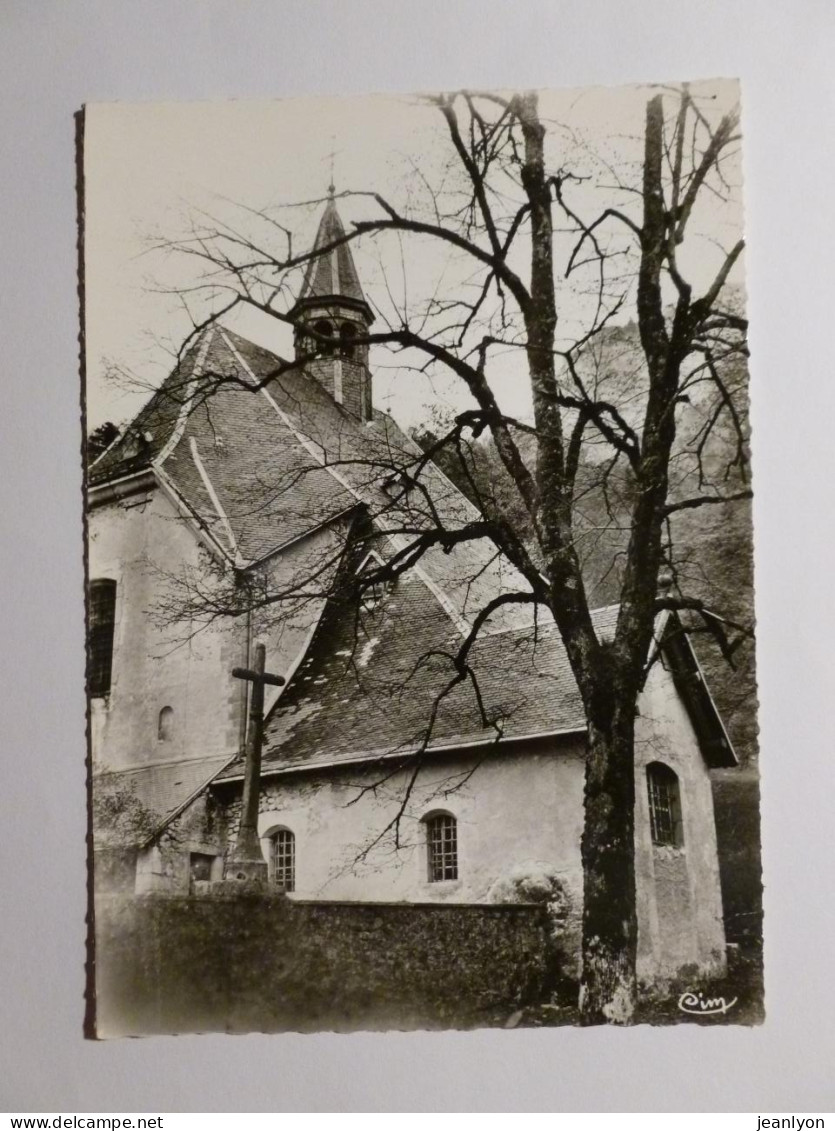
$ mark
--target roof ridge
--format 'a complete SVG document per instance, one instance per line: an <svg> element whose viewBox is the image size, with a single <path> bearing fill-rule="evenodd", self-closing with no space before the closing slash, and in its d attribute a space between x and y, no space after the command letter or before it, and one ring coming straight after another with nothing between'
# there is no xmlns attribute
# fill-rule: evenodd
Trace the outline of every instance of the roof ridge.
<svg viewBox="0 0 835 1131"><path fill-rule="evenodd" d="M202 370L210 347L215 335L215 326L213 323L203 334L186 386L186 396L181 405L174 428L168 440L155 459L151 461L153 466L161 468L178 445L185 431L194 398L196 381L198 376L198 369Z"/></svg>

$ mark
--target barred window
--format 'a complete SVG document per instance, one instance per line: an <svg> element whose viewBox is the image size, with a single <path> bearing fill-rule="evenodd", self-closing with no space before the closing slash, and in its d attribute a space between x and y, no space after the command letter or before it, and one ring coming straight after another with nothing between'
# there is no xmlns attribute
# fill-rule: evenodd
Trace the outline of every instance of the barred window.
<svg viewBox="0 0 835 1131"><path fill-rule="evenodd" d="M116 581L109 579L98 579L90 582L88 614L89 618L88 655L88 688L91 697L103 697L109 694L111 687L111 676L115 622L116 590Z"/></svg>
<svg viewBox="0 0 835 1131"><path fill-rule="evenodd" d="M647 765L647 780L652 842L657 845L664 845L680 847L683 843L680 798L678 777L671 768L659 761Z"/></svg>
<svg viewBox="0 0 835 1131"><path fill-rule="evenodd" d="M457 820L448 814L440 814L426 820L428 853L428 882L438 882L458 879Z"/></svg>
<svg viewBox="0 0 835 1131"><path fill-rule="evenodd" d="M295 838L293 833L286 829L279 829L271 836L271 856L270 865L272 882L281 890L291 892L295 890Z"/></svg>

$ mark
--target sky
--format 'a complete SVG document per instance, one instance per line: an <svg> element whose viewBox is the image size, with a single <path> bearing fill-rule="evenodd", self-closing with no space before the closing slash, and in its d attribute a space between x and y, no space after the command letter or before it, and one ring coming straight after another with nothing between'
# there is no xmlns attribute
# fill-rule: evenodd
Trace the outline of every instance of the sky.
<svg viewBox="0 0 835 1131"><path fill-rule="evenodd" d="M439 113L418 96L378 96L185 103L98 103L86 107L84 159L87 406L88 426L129 420L171 369L173 355L190 326L179 294L195 282L195 260L159 250L159 241L176 241L207 215L244 227L259 238L275 240L278 231L259 224L246 209L264 211L293 229L296 250L311 245L331 176L339 193L373 189L400 206L420 189L419 179L442 183L450 147ZM631 87L539 92L540 113L548 129L548 166L591 172L589 153L594 152L593 178L570 186L572 203L589 218L610 204L634 209L636 198L615 190L607 165L625 180L638 175L644 112L652 88ZM415 308L424 295L451 293L465 281L463 264L428 240L364 240L352 246L362 284L372 306L387 307L389 290ZM397 364L379 347L372 352L375 403L408 427L424 421L433 403L455 411L467 406L467 396L454 377L420 375ZM681 251L693 281L704 286L742 231L740 160L735 156L728 168L732 200L724 202L711 195L693 219L693 237ZM503 356L490 373L501 405L516 416L528 417L531 399L521 356ZM293 345L289 328L258 312L235 312L224 324L254 341L287 357ZM591 307L573 281L565 282L558 267L559 332L567 340L587 326ZM712 114L730 107L739 99L736 82L719 80L692 87ZM368 199L348 196L338 202L345 225L370 213ZM570 244L557 235L556 262L564 263ZM132 375L127 383L106 378L113 366ZM742 281L741 261L732 282Z"/></svg>

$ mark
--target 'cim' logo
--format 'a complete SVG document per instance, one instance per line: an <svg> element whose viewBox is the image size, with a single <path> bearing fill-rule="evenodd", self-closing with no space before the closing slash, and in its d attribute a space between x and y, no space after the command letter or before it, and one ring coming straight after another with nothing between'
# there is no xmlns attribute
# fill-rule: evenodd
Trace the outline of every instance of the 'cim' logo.
<svg viewBox="0 0 835 1131"><path fill-rule="evenodd" d="M725 1014L738 1002L737 996L726 1002L724 997L704 998L701 992L694 993L689 991L682 994L678 1001L678 1008L684 1012L697 1015L706 1015Z"/></svg>

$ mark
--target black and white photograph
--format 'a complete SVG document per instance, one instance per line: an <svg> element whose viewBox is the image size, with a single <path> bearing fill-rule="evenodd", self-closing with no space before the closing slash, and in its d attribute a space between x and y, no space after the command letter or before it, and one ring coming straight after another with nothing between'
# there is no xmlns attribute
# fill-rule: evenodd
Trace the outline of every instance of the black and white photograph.
<svg viewBox="0 0 835 1131"><path fill-rule="evenodd" d="M78 117L84 401L90 909L86 1035L101 1038L171 1034L631 1026L757 1026L765 1019L747 318L739 82L682 82L566 90L495 89L277 100L88 103Z"/></svg>

